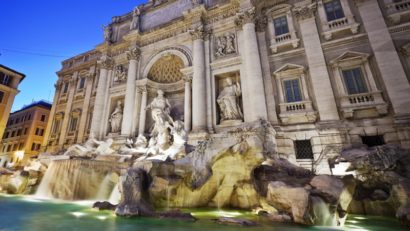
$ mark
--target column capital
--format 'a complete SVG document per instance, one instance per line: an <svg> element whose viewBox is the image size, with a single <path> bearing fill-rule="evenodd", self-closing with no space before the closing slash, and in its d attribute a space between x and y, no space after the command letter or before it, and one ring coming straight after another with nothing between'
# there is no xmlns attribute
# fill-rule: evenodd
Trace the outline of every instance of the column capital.
<svg viewBox="0 0 410 231"><path fill-rule="evenodd" d="M264 32L266 30L268 22L268 17L265 15L260 15L256 18L255 22L256 26L256 31L259 32Z"/></svg>
<svg viewBox="0 0 410 231"><path fill-rule="evenodd" d="M140 51L139 47L134 47L130 48L127 52L126 50L127 59L130 60L137 60L137 62L140 58L141 54L141 49Z"/></svg>
<svg viewBox="0 0 410 231"><path fill-rule="evenodd" d="M184 75L183 78L184 82L187 83L191 83L193 78L192 74L186 74L188 75Z"/></svg>
<svg viewBox="0 0 410 231"><path fill-rule="evenodd" d="M256 10L255 7L251 7L237 14L235 21L235 23L238 27L242 27L244 25L248 23L255 23Z"/></svg>
<svg viewBox="0 0 410 231"><path fill-rule="evenodd" d="M105 54L100 57L100 58L97 62L97 63L102 69L106 69L110 70L113 69L114 65L114 61L111 57L106 54Z"/></svg>
<svg viewBox="0 0 410 231"><path fill-rule="evenodd" d="M303 20L308 19L314 17L317 9L317 4L315 3L313 3L311 4L297 7L293 9L294 14L297 20Z"/></svg>
<svg viewBox="0 0 410 231"><path fill-rule="evenodd" d="M147 93L147 91L148 91L146 86L141 86L137 87L137 92L140 93Z"/></svg>
<svg viewBox="0 0 410 231"><path fill-rule="evenodd" d="M208 35L210 35L210 31L206 30L204 25L202 24L204 23L199 23L201 24L191 27L193 28L189 30L189 32L191 36L193 41L200 39L204 40L208 38Z"/></svg>

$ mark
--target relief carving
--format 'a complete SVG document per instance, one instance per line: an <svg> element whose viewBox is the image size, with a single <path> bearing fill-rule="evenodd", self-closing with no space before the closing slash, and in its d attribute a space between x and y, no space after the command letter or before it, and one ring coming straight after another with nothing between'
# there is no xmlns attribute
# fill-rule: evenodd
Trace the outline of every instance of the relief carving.
<svg viewBox="0 0 410 231"><path fill-rule="evenodd" d="M113 78L114 83L119 83L124 82L127 78L127 73L125 69L122 65L119 65L115 67L114 80Z"/></svg>
<svg viewBox="0 0 410 231"><path fill-rule="evenodd" d="M215 39L216 47L215 56L218 57L222 57L231 54L236 53L235 40L236 37L235 34L231 33L226 33L225 35L218 37Z"/></svg>

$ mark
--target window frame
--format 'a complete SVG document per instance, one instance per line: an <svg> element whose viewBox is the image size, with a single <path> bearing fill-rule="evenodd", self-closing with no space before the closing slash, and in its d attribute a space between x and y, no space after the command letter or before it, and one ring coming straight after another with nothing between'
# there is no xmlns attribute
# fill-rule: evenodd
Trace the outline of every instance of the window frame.
<svg viewBox="0 0 410 231"><path fill-rule="evenodd" d="M346 17L346 15L343 8L342 4L340 0L329 0L331 1L324 2L323 5L326 16L326 20L329 22L335 21L336 20L341 19ZM342 15L341 16L337 16L336 13L337 13L334 8L335 6L335 2L338 2L338 7L340 7L340 11ZM330 12L328 11L328 7L326 7L330 5L332 5L332 11ZM334 14L330 16L334 17L333 18L332 20L329 16L330 13Z"/></svg>
<svg viewBox="0 0 410 231"><path fill-rule="evenodd" d="M365 73L362 66L355 66L353 67L345 68L341 68L340 72L341 72L342 81L344 85L345 91L347 95L354 95L367 93L371 92L369 90L369 85L366 78ZM352 75L353 74L353 70L359 70L360 72L361 84L363 85L364 89L361 89L365 91L359 91L362 90L358 88L360 88L357 79L357 77L353 75L352 78L353 76L354 89L352 89L356 92L350 92L350 89L346 80L345 72L351 71Z"/></svg>
<svg viewBox="0 0 410 231"><path fill-rule="evenodd" d="M285 78L281 80L283 91L285 102L286 103L291 103L300 102L304 101L302 85L301 82L300 77L296 76L295 77ZM288 97L286 87L286 82L289 82L292 81L291 85L292 91L292 97L295 98L295 94L294 88L293 81L296 81L298 86L300 100L298 100L288 101Z"/></svg>

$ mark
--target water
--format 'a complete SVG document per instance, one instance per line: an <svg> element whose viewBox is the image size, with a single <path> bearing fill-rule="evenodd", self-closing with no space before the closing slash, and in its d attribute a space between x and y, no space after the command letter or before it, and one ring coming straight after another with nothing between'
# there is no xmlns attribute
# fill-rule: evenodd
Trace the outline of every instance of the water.
<svg viewBox="0 0 410 231"><path fill-rule="evenodd" d="M306 227L298 225L289 225L269 223L269 224L264 223L260 226L256 227L243 227L221 225L213 223L210 219L219 216L242 217L251 218L250 213L233 211L194 210L193 215L200 219L196 222L187 222L164 219L142 218L128 218L116 217L112 212L106 211L98 211L90 208L92 202L72 203L61 201L49 201L39 200L32 197L24 197L0 195L0 231L38 231L49 230L70 231L68 230L83 231L95 230L104 231L133 231L137 230L152 231L166 230L185 231L206 231L210 230L217 231L236 231L240 230L253 231L286 231L331 230L381 231L388 230L402 231L407 230L399 225L394 219L379 217L349 216L344 229L338 229L326 227Z"/></svg>

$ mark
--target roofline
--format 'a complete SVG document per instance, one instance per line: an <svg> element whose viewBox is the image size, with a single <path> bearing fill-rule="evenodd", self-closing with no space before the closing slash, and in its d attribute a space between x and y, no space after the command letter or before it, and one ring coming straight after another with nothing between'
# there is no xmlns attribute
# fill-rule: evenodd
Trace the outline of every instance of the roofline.
<svg viewBox="0 0 410 231"><path fill-rule="evenodd" d="M26 76L26 75L15 70L1 64L0 63L0 67L12 72L21 76L22 76L21 81L20 79L20 84Z"/></svg>
<svg viewBox="0 0 410 231"><path fill-rule="evenodd" d="M10 112L10 116L12 115L20 112L31 108L34 107L39 106L37 107L42 107L46 109L50 109L51 111L52 104L44 100L39 100L41 101L34 102L28 105L24 106L20 109L11 113Z"/></svg>

